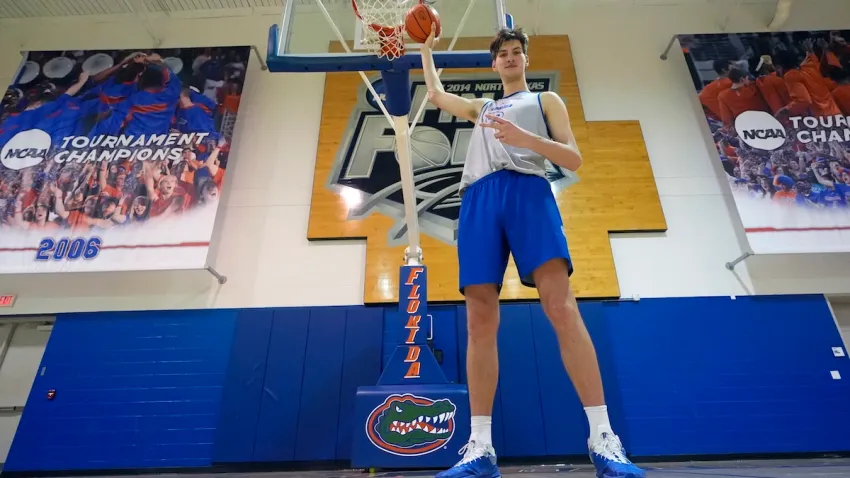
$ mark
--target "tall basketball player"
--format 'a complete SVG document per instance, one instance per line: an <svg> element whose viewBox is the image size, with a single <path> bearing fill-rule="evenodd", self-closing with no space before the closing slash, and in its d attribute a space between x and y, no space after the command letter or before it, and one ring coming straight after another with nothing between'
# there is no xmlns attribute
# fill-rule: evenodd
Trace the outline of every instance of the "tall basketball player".
<svg viewBox="0 0 850 478"><path fill-rule="evenodd" d="M499 325L499 295L509 256L513 254L523 285L537 288L543 308L557 335L561 357L586 412L589 423L589 453L600 478L643 478L645 473L628 460L622 445L610 425L594 346L582 320L569 280L573 270L560 213L546 177L545 160L572 171L580 167L582 159L572 132L565 103L553 92L530 93L526 80L528 38L520 29L499 31L491 45L492 67L501 77L504 97L498 101L464 98L444 92L433 62L432 49L435 41L432 34L422 46L423 67L430 101L439 108L455 116L475 123L460 184L462 202L459 221L458 242L460 285L467 307L468 329L467 371L471 414L471 437L461 451L465 455L454 467L438 474L438 478L482 477L493 478L500 477L491 437L491 416L498 375L497 332Z"/></svg>

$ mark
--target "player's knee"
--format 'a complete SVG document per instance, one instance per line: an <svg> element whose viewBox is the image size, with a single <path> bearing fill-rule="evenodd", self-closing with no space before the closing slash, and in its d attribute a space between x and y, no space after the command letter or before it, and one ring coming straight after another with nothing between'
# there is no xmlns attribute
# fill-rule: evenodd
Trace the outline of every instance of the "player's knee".
<svg viewBox="0 0 850 478"><path fill-rule="evenodd" d="M544 310L557 334L569 334L576 330L580 318L580 314L577 305L574 301L569 301L564 297L559 297L547 300L542 303Z"/></svg>
<svg viewBox="0 0 850 478"><path fill-rule="evenodd" d="M497 335L499 323L499 309L498 292L496 288L488 285L474 286L469 287L464 291L466 300L467 310L467 327L470 338L477 339L483 339L492 338Z"/></svg>

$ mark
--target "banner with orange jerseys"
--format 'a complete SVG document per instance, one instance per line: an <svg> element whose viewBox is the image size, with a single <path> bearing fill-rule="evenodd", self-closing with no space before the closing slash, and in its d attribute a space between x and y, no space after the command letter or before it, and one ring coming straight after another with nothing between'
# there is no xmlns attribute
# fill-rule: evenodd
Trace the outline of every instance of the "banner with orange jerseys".
<svg viewBox="0 0 850 478"><path fill-rule="evenodd" d="M130 50L27 52L0 105L0 273L190 269L204 268L230 156L230 149L250 51L250 47L232 47Z"/></svg>
<svg viewBox="0 0 850 478"><path fill-rule="evenodd" d="M725 176L729 184L750 245L754 253L850 252L850 43L850 31L799 32L680 35L679 40L684 50L702 109L711 132Z"/></svg>

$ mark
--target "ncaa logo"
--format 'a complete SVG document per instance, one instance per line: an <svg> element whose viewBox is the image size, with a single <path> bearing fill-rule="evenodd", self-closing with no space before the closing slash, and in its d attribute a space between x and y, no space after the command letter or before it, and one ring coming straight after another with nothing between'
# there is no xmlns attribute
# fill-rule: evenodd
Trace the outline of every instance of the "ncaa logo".
<svg viewBox="0 0 850 478"><path fill-rule="evenodd" d="M749 146L756 149L771 151L778 149L785 145L787 137L786 131L783 125L771 114L761 111L746 111L737 117L735 121L735 128L740 139Z"/></svg>
<svg viewBox="0 0 850 478"><path fill-rule="evenodd" d="M0 161L6 168L14 170L19 170L40 164L46 157L51 146L51 138L49 134L39 129L31 129L18 133L5 144L0 152Z"/></svg>
<svg viewBox="0 0 850 478"><path fill-rule="evenodd" d="M348 220L364 219L376 211L395 219L388 232L388 245L394 246L406 243L405 213L394 131L384 116L371 92L361 83L357 103L351 114L345 133L340 143L328 178L327 187L344 198L348 207ZM439 110L431 103L426 103L425 109L410 138L412 164L420 229L423 233L450 245L456 245L456 227L460 211L459 185L474 124ZM445 91L468 97L498 99L502 97L501 82L495 74L456 74L441 76ZM547 91L558 84L558 72L529 72L528 82L531 92ZM577 181L577 175L547 163L549 181L556 191ZM427 96L427 89L421 76L411 75L411 120ZM384 99L386 88L379 78L371 83L379 98Z"/></svg>
<svg viewBox="0 0 850 478"><path fill-rule="evenodd" d="M388 453L399 456L419 456L431 453L447 444L454 434L456 406L448 399L435 400L410 394L393 394L388 397L370 413L366 421L365 431L370 442L378 448Z"/></svg>

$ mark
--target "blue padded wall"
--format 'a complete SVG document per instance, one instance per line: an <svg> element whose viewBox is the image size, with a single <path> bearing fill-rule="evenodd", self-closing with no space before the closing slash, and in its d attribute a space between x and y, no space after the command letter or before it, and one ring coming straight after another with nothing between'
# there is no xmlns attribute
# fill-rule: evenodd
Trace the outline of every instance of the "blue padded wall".
<svg viewBox="0 0 850 478"><path fill-rule="evenodd" d="M60 315L57 319L35 381L3 471L70 470L207 466L210 462L224 381L237 313L231 310L128 312ZM56 390L56 398L49 402L45 396L50 389Z"/></svg>
<svg viewBox="0 0 850 478"><path fill-rule="evenodd" d="M295 440L297 428L308 330L310 323L310 308L276 309L272 328L265 376L262 384L263 392L260 398L260 410L254 442L255 446L253 455L244 455L240 461L293 461L295 454ZM215 456L215 462L238 461L226 456Z"/></svg>
<svg viewBox="0 0 850 478"><path fill-rule="evenodd" d="M397 342L399 326L396 308L352 306L261 309L63 314L57 320L14 441L3 472L188 467L207 467L217 463L346 461L351 457L351 437L363 427L351 419L357 386L376 384L384 361ZM755 453L850 451L850 399L850 383L831 379L830 370L850 378L850 359L833 357L832 348L843 344L823 296L763 296L659 299L580 303L580 309L595 344L613 424L633 456L713 455ZM581 404L562 366L556 336L538 303L503 304L499 337L500 379L493 410L493 441L502 458L586 455L587 424ZM466 383L466 311L464 306L434 306L434 347L444 352L443 369L449 379ZM44 398L51 388L58 392L54 402Z"/></svg>
<svg viewBox="0 0 850 478"><path fill-rule="evenodd" d="M642 300L638 303L618 303L604 304L610 346L608 351L617 367L617 377L632 453L639 455L672 455L850 451L850 436L844 433L850 426L850 382L832 379L829 371L838 370L843 378L850 376L850 360L833 356L831 348L841 346L841 338L823 296L763 296L732 299L728 297Z"/></svg>
<svg viewBox="0 0 850 478"><path fill-rule="evenodd" d="M273 327L274 311L270 309L248 309L240 312L232 344L231 357L223 386L222 400L216 432L213 455L217 461L231 462L250 461L254 453L255 440L264 381Z"/></svg>
<svg viewBox="0 0 850 478"><path fill-rule="evenodd" d="M215 462L236 461L274 462L348 460L351 452L351 434L359 427L351 421L357 387L376 383L381 371L381 351L384 326L384 309L367 307L317 307L276 309L273 324L253 455L237 460L216 456Z"/></svg>

